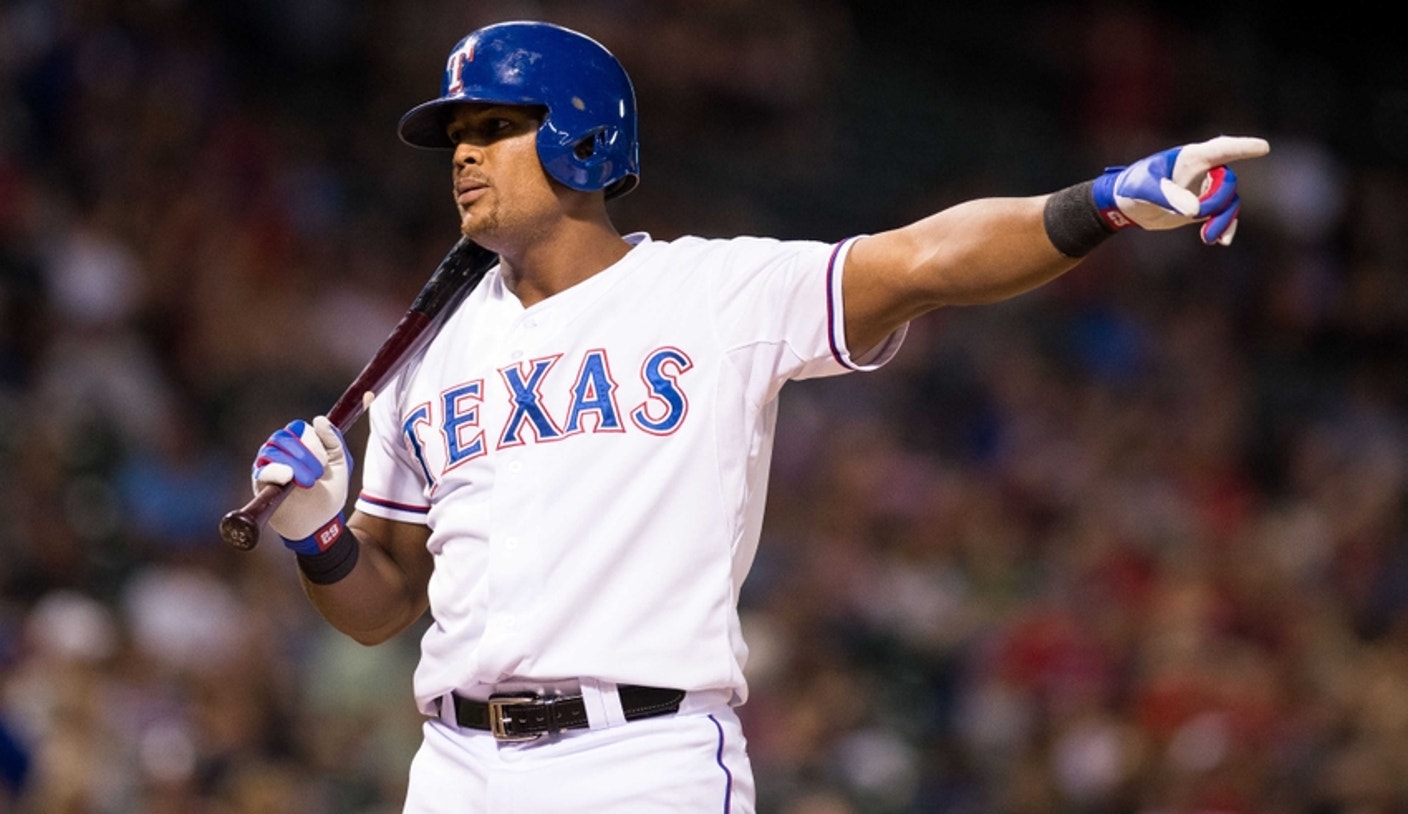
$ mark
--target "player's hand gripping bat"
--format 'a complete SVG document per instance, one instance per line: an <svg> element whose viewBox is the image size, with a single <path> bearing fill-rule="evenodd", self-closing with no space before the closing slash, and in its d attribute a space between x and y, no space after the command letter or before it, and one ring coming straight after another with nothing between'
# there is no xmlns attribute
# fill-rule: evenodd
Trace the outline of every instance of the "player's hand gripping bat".
<svg viewBox="0 0 1408 814"><path fill-rule="evenodd" d="M328 420L345 434L366 410L368 393L377 394L418 350L431 340L438 329L437 317L447 308L467 295L497 261L497 255L462 237L443 259L408 309L362 370L326 414ZM294 487L291 479L286 485L266 485L243 507L227 513L220 522L219 529L223 540L238 549L251 550L258 544L261 528Z"/></svg>

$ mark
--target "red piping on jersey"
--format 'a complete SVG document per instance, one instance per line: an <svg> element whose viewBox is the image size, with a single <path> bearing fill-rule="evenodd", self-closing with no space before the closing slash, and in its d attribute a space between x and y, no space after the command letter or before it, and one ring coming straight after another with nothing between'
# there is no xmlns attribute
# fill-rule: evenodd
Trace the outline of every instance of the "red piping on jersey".
<svg viewBox="0 0 1408 814"><path fill-rule="evenodd" d="M388 509L423 514L428 514L429 506L419 506L401 503L378 497L362 492L359 497L362 500L373 505Z"/></svg>

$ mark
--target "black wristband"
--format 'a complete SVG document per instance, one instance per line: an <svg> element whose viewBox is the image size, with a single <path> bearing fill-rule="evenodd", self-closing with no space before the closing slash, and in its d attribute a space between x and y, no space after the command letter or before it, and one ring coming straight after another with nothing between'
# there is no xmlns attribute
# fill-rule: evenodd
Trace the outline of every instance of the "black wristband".
<svg viewBox="0 0 1408 814"><path fill-rule="evenodd" d="M1092 192L1093 179L1058 191L1048 197L1044 210L1044 225L1049 240L1061 254L1071 258L1082 258L1114 233L1101 216L1096 206Z"/></svg>
<svg viewBox="0 0 1408 814"><path fill-rule="evenodd" d="M315 555L298 554L296 558L299 568L309 582L318 585L330 585L343 579L353 570L359 558L360 544L354 533L344 525L335 541L325 550Z"/></svg>

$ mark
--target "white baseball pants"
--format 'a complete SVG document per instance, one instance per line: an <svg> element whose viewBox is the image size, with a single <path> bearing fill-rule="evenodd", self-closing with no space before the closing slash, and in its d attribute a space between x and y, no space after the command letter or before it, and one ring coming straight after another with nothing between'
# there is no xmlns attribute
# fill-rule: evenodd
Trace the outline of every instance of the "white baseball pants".
<svg viewBox="0 0 1408 814"><path fill-rule="evenodd" d="M606 728L574 730L522 743L498 742L487 732L464 730L435 718L423 726L423 742L411 764L405 814L582 814L588 812L722 814L754 814L755 807L754 782L740 723L730 707L720 706L708 710L634 721Z"/></svg>

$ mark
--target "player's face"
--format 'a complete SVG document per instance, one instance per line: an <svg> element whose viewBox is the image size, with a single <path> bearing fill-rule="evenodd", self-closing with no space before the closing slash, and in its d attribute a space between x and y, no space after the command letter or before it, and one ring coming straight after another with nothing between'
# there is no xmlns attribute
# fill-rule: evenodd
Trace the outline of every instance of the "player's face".
<svg viewBox="0 0 1408 814"><path fill-rule="evenodd" d="M496 236L532 221L557 208L554 184L543 169L537 155L536 139L542 113L539 108L498 105L467 104L456 108L447 126L448 137L455 144L453 163L453 190L464 233L486 245Z"/></svg>

